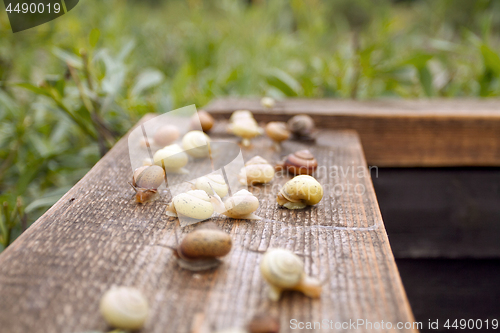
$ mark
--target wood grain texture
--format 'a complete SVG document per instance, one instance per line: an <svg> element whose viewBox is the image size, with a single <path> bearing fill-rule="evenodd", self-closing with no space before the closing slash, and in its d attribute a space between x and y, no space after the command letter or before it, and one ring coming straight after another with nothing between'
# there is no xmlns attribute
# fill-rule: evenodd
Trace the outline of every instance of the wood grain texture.
<svg viewBox="0 0 500 333"><path fill-rule="evenodd" d="M238 109L247 109L252 111L258 121L286 121L295 114L304 113L314 118L318 127L332 129L352 129L358 131L369 164L388 167L469 166L500 166L500 101L492 99L478 100L385 100L361 101L324 99L320 100L290 99L278 101L273 109L263 109L258 99L242 99L229 98L212 101L205 109L217 117L229 117L230 113Z"/></svg>
<svg viewBox="0 0 500 333"><path fill-rule="evenodd" d="M143 291L151 305L151 313L143 332L189 332L196 314L203 313L206 325L215 329L244 325L256 312L265 309L279 314L283 332L298 332L290 329L290 320L295 318L298 322L329 320L340 323L361 319L374 323L382 321L394 323L414 321L390 247L369 175L346 172L347 168L365 167L366 163L357 134L347 131L325 131L310 149L317 155L320 165L343 168L344 172L335 174L323 173L317 177L327 190L323 199L317 206L296 212L278 208L275 199L277 186L262 186L251 189L259 198L262 205L256 213L265 218L258 222L240 221L222 217L211 219L233 237L233 249L218 269L195 274L179 268L171 252L165 245L175 245L174 228L177 220L164 215L165 206L158 201L139 206L130 198L132 191L127 183L131 175L126 138L122 139L84 178L0 255L0 323L2 332L17 333L39 332L48 333L76 333L88 330L106 330L106 324L98 311L100 296L114 284L135 286ZM258 264L262 254L251 250L265 250L269 247L282 247L304 254L306 273L325 280L322 298L313 300L296 293L286 293L278 303L267 302L267 286L260 275ZM245 161L257 153L274 162L281 157L270 149L271 143L266 137L254 141L253 149L243 150ZM361 327L348 332L414 332L414 329L365 329ZM284 154L307 146L288 141L284 146ZM211 136L234 140L223 133L220 124ZM362 187L366 190L358 196L353 190L355 185ZM351 191L339 191L340 185L352 184ZM283 184L289 177L276 178L274 184ZM193 230L191 226L177 231L184 233ZM342 330L319 329L315 331L330 332Z"/></svg>

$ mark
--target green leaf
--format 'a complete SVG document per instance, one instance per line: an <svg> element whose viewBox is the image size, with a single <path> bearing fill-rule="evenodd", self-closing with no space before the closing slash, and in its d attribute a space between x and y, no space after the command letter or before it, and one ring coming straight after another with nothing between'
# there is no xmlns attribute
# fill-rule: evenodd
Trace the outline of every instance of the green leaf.
<svg viewBox="0 0 500 333"><path fill-rule="evenodd" d="M48 89L36 86L30 83L17 83L16 86L24 88L33 92L39 95L51 96L51 95Z"/></svg>
<svg viewBox="0 0 500 333"><path fill-rule="evenodd" d="M157 86L163 82L164 76L162 72L158 70L154 69L150 69L144 71L136 77L135 82L131 91L131 95L135 97L139 95L144 91L150 88Z"/></svg>
<svg viewBox="0 0 500 333"><path fill-rule="evenodd" d="M496 75L500 75L500 58L499 54L494 51L489 47L485 44L482 44L480 48L483 58L485 67L492 70Z"/></svg>
<svg viewBox="0 0 500 333"><path fill-rule="evenodd" d="M271 70L267 78L267 82L271 85L277 88L282 91L285 95L290 96L297 96L302 93L303 90L299 82L287 73L279 69L276 68Z"/></svg>
<svg viewBox="0 0 500 333"><path fill-rule="evenodd" d="M427 66L418 69L419 75L419 79L422 87L427 97L430 97L434 95L434 91L432 82L433 80L432 75Z"/></svg>
<svg viewBox="0 0 500 333"><path fill-rule="evenodd" d="M94 48L97 44L98 41L100 37L100 30L97 28L93 28L95 29L92 29L89 35L89 42L91 46L92 47Z"/></svg>
<svg viewBox="0 0 500 333"><path fill-rule="evenodd" d="M68 52L56 47L52 48L52 53L61 60L68 64L77 69L82 69L83 67L83 63L81 58L74 54Z"/></svg>

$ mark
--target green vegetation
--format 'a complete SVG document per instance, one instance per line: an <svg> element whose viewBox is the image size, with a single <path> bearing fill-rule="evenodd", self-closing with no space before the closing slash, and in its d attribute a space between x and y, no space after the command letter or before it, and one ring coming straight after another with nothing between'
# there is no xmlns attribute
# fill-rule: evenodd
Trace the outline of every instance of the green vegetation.
<svg viewBox="0 0 500 333"><path fill-rule="evenodd" d="M162 112L194 103L200 108L215 97L224 95L285 97L289 96L354 98L361 99L384 97L423 98L429 97L500 96L500 55L499 50L500 2L492 0L426 0L395 3L383 0L345 0L329 1L311 0L211 1L193 0L105 1L83 0L75 9L53 22L16 34L11 32L4 8L0 10L0 250L7 245L80 179L110 146L147 112Z"/></svg>

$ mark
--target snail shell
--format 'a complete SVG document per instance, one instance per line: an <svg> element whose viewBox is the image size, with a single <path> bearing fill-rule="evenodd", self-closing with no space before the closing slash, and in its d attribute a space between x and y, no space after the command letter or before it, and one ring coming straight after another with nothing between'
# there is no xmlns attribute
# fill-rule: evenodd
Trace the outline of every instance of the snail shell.
<svg viewBox="0 0 500 333"><path fill-rule="evenodd" d="M182 142L182 147L187 153L195 158L201 158L208 157L210 153L210 138L206 134L201 131L194 130L189 132L183 137Z"/></svg>
<svg viewBox="0 0 500 333"><path fill-rule="evenodd" d="M284 249L269 249L263 256L260 265L261 274L270 286L269 298L274 301L278 301L283 290L296 290L300 291L306 295L315 298L320 296L321 292L321 285L319 281L306 275L304 271L304 265L301 259L293 253Z"/></svg>
<svg viewBox="0 0 500 333"><path fill-rule="evenodd" d="M139 142L140 147L144 149L148 147L148 146L150 147L155 144L153 139L147 139L143 137L142 137Z"/></svg>
<svg viewBox="0 0 500 333"><path fill-rule="evenodd" d="M263 184L268 183L274 178L275 172L274 168L269 164L267 160L259 156L255 156L248 161L247 162L240 172L238 176L240 183L245 185L248 184L252 185L255 184Z"/></svg>
<svg viewBox="0 0 500 333"><path fill-rule="evenodd" d="M292 133L299 138L304 137L310 137L313 131L315 126L314 121L310 116L306 115L297 115L293 117L288 121L288 126Z"/></svg>
<svg viewBox="0 0 500 333"><path fill-rule="evenodd" d="M166 213L170 216L178 216L178 214L194 219L202 220L210 218L214 211L210 198L206 192L202 190L191 190L187 192L179 194L173 198L171 203L168 205Z"/></svg>
<svg viewBox="0 0 500 333"><path fill-rule="evenodd" d="M286 124L282 122L270 122L266 125L265 130L266 134L274 141L276 142L280 142L286 140L290 137L291 133L288 129Z"/></svg>
<svg viewBox="0 0 500 333"><path fill-rule="evenodd" d="M138 168L134 171L133 178L133 185L140 188L149 189L156 189L163 183L165 175L164 169L156 165L151 166L143 166Z"/></svg>
<svg viewBox="0 0 500 333"><path fill-rule="evenodd" d="M230 125L228 126L228 130L235 135L242 138L243 140L242 142L243 146L249 146L250 142L249 140L257 136L261 135L263 131L258 125L253 116L251 112L247 110L240 110L233 112L230 118Z"/></svg>
<svg viewBox="0 0 500 333"><path fill-rule="evenodd" d="M232 240L229 234L217 229L197 229L186 236L179 246L178 251L179 256L184 259L191 260L213 258L225 256L229 253L232 247Z"/></svg>
<svg viewBox="0 0 500 333"><path fill-rule="evenodd" d="M201 128L203 132L207 132L213 127L214 123L214 118L207 112L203 110L198 110L197 115L195 114L193 115L190 122L190 126L192 130L195 130L199 128L198 125L198 120L201 127Z"/></svg>
<svg viewBox="0 0 500 333"><path fill-rule="evenodd" d="M282 187L277 196L277 201L280 206L283 206L289 209L300 209L304 208L308 205L314 205L320 202L323 196L323 189L320 183L313 177L306 175L299 175L290 180Z"/></svg>
<svg viewBox="0 0 500 333"><path fill-rule="evenodd" d="M172 144L174 145L167 146L159 150L154 154L153 159L154 163L159 166L164 167L167 172L181 172L183 167L188 163L188 157L186 153L182 149L178 144Z"/></svg>
<svg viewBox="0 0 500 333"><path fill-rule="evenodd" d="M204 191L208 194L213 194L215 190L215 192L221 198L227 195L228 191L228 186L225 182L223 177L219 174L209 174L211 175L204 176L197 179L194 185L195 188Z"/></svg>
<svg viewBox="0 0 500 333"><path fill-rule="evenodd" d="M260 102L263 107L268 108L273 108L275 105L275 100L273 98L269 97L263 97Z"/></svg>
<svg viewBox="0 0 500 333"><path fill-rule="evenodd" d="M301 150L287 156L284 161L277 165L276 168L277 170L286 169L290 173L296 175L301 174L312 175L318 166L318 162L312 153L308 150Z"/></svg>
<svg viewBox="0 0 500 333"><path fill-rule="evenodd" d="M140 291L134 288L128 287L114 287L107 291L103 296L100 302L100 312L109 325L121 329L132 330L141 329L147 318L149 309L148 302Z"/></svg>
<svg viewBox="0 0 500 333"><path fill-rule="evenodd" d="M153 137L153 140L156 145L161 146L163 147L171 144L176 141L179 137L180 135L179 131L177 127L173 125L164 125L160 127L159 127L155 133Z"/></svg>
<svg viewBox="0 0 500 333"><path fill-rule="evenodd" d="M253 195L253 194L246 190L240 190L231 197L225 200L223 208L220 204L220 199L211 199L214 205L219 213L235 219L243 219L260 220L261 218L253 213L258 209L259 205L258 198Z"/></svg>

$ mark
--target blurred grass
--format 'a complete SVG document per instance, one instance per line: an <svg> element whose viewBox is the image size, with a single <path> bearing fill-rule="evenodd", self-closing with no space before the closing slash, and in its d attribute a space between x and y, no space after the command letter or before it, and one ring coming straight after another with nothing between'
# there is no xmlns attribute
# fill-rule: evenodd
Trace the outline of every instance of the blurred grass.
<svg viewBox="0 0 500 333"><path fill-rule="evenodd" d="M499 52L500 2L492 0L422 0L418 1L350 0L322 1L318 0L216 1L189 0L109 1L84 0L68 14L52 22L20 33L12 34L4 8L0 8L0 187L0 249L7 245L80 179L110 146L147 112L162 112L195 103L199 108L218 96L332 97L364 99L382 97L418 98L474 96L500 96L500 57Z"/></svg>

